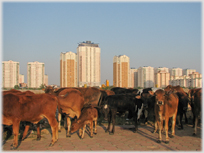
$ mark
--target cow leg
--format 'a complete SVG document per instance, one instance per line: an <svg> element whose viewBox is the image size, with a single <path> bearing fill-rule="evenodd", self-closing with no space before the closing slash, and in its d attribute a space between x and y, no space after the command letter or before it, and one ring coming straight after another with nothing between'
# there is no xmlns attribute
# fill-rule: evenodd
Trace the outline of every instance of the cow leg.
<svg viewBox="0 0 204 153"><path fill-rule="evenodd" d="M94 134L97 134L97 120L95 120L94 123L95 124L94 129Z"/></svg>
<svg viewBox="0 0 204 153"><path fill-rule="evenodd" d="M193 135L196 135L197 133L197 128L198 120L198 116L196 114L194 126L194 131Z"/></svg>
<svg viewBox="0 0 204 153"><path fill-rule="evenodd" d="M144 112L145 119L144 124L147 124L148 118L148 110L145 109Z"/></svg>
<svg viewBox="0 0 204 153"><path fill-rule="evenodd" d="M93 121L91 121L90 124L90 138L93 138Z"/></svg>
<svg viewBox="0 0 204 153"><path fill-rule="evenodd" d="M51 142L49 146L53 146L56 141L57 143L58 137L58 125L57 121L55 117L55 113L50 115L46 115L47 117L47 119L50 125L52 133L52 138Z"/></svg>
<svg viewBox="0 0 204 153"><path fill-rule="evenodd" d="M155 116L155 120L154 124L155 126L154 127L154 131L151 133L156 133L158 129L158 127L157 118Z"/></svg>
<svg viewBox="0 0 204 153"><path fill-rule="evenodd" d="M30 127L30 125L26 125L23 133L22 139L23 141L26 137Z"/></svg>
<svg viewBox="0 0 204 153"><path fill-rule="evenodd" d="M135 123L135 129L133 131L135 134L138 130L137 117L137 113L133 113L134 117L133 116Z"/></svg>
<svg viewBox="0 0 204 153"><path fill-rule="evenodd" d="M114 111L111 111L113 112L112 115L112 132L111 130L110 135L113 135L115 130L115 126L116 114L118 112Z"/></svg>
<svg viewBox="0 0 204 153"><path fill-rule="evenodd" d="M160 113L158 117L157 115L157 123L159 128L158 141L156 142L161 143L162 138L161 135L162 126L164 125L162 125L163 121L162 123L163 119L161 114Z"/></svg>
<svg viewBox="0 0 204 153"><path fill-rule="evenodd" d="M183 117L183 112L181 112L180 115L180 129L183 129L182 119Z"/></svg>
<svg viewBox="0 0 204 153"><path fill-rule="evenodd" d="M107 133L110 129L111 118L111 114L109 115L108 116L108 126L105 132Z"/></svg>
<svg viewBox="0 0 204 153"><path fill-rule="evenodd" d="M79 136L81 139L82 133L82 128L80 128L79 131Z"/></svg>
<svg viewBox="0 0 204 153"><path fill-rule="evenodd" d="M174 137L175 136L175 132L176 118L176 114L178 113L175 113L172 118L172 125L171 129L172 133L171 137Z"/></svg>
<svg viewBox="0 0 204 153"><path fill-rule="evenodd" d="M50 123L51 128L52 132L52 140L49 146L53 146L56 141L57 143L58 137L58 132L57 127L58 125L56 119L55 118L51 120Z"/></svg>
<svg viewBox="0 0 204 153"><path fill-rule="evenodd" d="M40 127L40 123L37 123L37 140L40 140L41 138L41 132Z"/></svg>
<svg viewBox="0 0 204 153"><path fill-rule="evenodd" d="M19 129L20 121L18 120L14 120L13 125L13 129L14 139L11 149L17 149L18 145L18 139Z"/></svg>
<svg viewBox="0 0 204 153"><path fill-rule="evenodd" d="M61 132L61 113L58 113L58 132Z"/></svg>
<svg viewBox="0 0 204 153"><path fill-rule="evenodd" d="M187 125L188 121L186 113L187 113L187 112L184 113L185 118L185 122Z"/></svg>
<svg viewBox="0 0 204 153"><path fill-rule="evenodd" d="M67 122L67 130L66 137L71 137L70 131L71 123L70 117L66 116Z"/></svg>
<svg viewBox="0 0 204 153"><path fill-rule="evenodd" d="M84 125L83 128L81 136L81 140L82 139L84 138L85 128L86 130L86 125Z"/></svg>
<svg viewBox="0 0 204 153"><path fill-rule="evenodd" d="M169 128L168 125L169 121L169 117L166 116L165 119L165 127L166 139L165 143L169 143L168 129Z"/></svg>

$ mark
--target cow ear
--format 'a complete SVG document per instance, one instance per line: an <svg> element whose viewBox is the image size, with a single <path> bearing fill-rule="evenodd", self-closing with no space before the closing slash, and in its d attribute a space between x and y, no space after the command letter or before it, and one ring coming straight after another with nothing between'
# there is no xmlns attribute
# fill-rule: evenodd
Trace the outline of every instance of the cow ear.
<svg viewBox="0 0 204 153"><path fill-rule="evenodd" d="M150 95L154 96L154 92L150 90L151 91L148 91Z"/></svg>
<svg viewBox="0 0 204 153"><path fill-rule="evenodd" d="M141 97L142 96L138 95L134 97L137 99L141 99Z"/></svg>

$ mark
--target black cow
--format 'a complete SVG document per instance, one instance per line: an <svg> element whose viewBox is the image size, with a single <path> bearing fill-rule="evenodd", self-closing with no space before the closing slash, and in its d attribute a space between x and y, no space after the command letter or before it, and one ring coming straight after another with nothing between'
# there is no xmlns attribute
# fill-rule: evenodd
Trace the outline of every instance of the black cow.
<svg viewBox="0 0 204 153"><path fill-rule="evenodd" d="M198 89L193 95L193 99L191 103L192 110L193 116L193 124L194 130L193 135L196 135L197 131L198 117L199 117L201 112L201 106L202 108L201 103L202 98L201 97L202 89Z"/></svg>
<svg viewBox="0 0 204 153"><path fill-rule="evenodd" d="M170 86L167 86L164 90L168 92L171 91L175 93L176 93L179 98L178 111L177 113L178 121L180 128L178 129L183 129L183 125L182 121L183 115L185 115L186 121L187 122L186 112L187 112L189 100L188 98L188 94L185 92L184 91L182 87L178 86L174 86L168 85Z"/></svg>
<svg viewBox="0 0 204 153"><path fill-rule="evenodd" d="M130 93L137 94L138 93L138 89L134 89L130 88L128 89L120 87L115 87L110 90L115 92L115 94L126 94Z"/></svg>
<svg viewBox="0 0 204 153"><path fill-rule="evenodd" d="M150 89L145 91L143 89L142 95L141 93L141 98L143 102L143 109L142 111L144 115L145 120L144 121L145 124L147 124L147 122L151 115L153 118L153 122L154 120L154 108L155 98L148 92L152 92L151 87Z"/></svg>
<svg viewBox="0 0 204 153"><path fill-rule="evenodd" d="M120 116L121 114L126 112L127 111L129 112L128 117L130 120L133 116L135 123L135 128L133 131L134 133L137 132L138 128L137 121L138 114L142 111L139 110L142 109L142 101L139 99L140 100L136 99L141 97L139 95L131 94L122 94L120 95L111 95L107 97L105 103L102 107L102 108L104 115L104 120L108 120L108 126L106 130L107 133L110 129L110 124L112 120L112 130L110 133L110 134L114 134L115 130L115 121L117 112L118 112Z"/></svg>

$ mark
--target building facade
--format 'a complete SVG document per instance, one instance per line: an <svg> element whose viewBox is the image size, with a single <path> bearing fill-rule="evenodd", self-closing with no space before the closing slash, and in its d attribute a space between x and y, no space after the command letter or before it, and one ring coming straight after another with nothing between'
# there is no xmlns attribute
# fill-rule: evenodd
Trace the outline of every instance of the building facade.
<svg viewBox="0 0 204 153"><path fill-rule="evenodd" d="M8 61L3 61L2 64L2 87L5 88L14 88L15 85L19 85L19 73L20 69L19 62L15 62L15 61L10 60Z"/></svg>
<svg viewBox="0 0 204 153"><path fill-rule="evenodd" d="M24 83L24 75L20 74L19 75L19 83Z"/></svg>
<svg viewBox="0 0 204 153"><path fill-rule="evenodd" d="M169 68L170 75L173 76L182 76L183 74L183 70L180 68L171 68L170 70Z"/></svg>
<svg viewBox="0 0 204 153"><path fill-rule="evenodd" d="M139 67L138 70L138 87L145 88L154 87L155 82L154 79L155 79L154 76L154 68L149 66L145 66L143 67Z"/></svg>
<svg viewBox="0 0 204 153"><path fill-rule="evenodd" d="M164 70L160 70L156 72L158 73L155 73L155 87L160 88L164 88L169 85L170 76L170 72L169 74L166 70L162 69Z"/></svg>
<svg viewBox="0 0 204 153"><path fill-rule="evenodd" d="M190 87L196 88L194 87L201 88L202 88L202 74L201 74L197 72L193 72L193 73L189 75L191 79L190 82Z"/></svg>
<svg viewBox="0 0 204 153"><path fill-rule="evenodd" d="M100 58L100 54L101 50L98 45L99 44L92 43L91 41L87 41L79 44L77 48L77 59L78 63L77 67L78 71L77 79L78 85L79 87L83 87L84 85L89 86L100 86L101 84L101 70L100 65L101 63Z"/></svg>
<svg viewBox="0 0 204 153"><path fill-rule="evenodd" d="M60 56L60 86L63 87L77 87L77 54L70 51L71 52L61 53Z"/></svg>
<svg viewBox="0 0 204 153"><path fill-rule="evenodd" d="M130 75L129 83L129 87L132 88L136 88L137 86L137 80L136 82L137 78L137 71L138 73L137 69L133 68L131 68L129 72L130 72L130 73L129 77Z"/></svg>
<svg viewBox="0 0 204 153"><path fill-rule="evenodd" d="M125 88L129 87L129 74L130 76L129 71L129 57L125 55L120 55L118 56L114 56L113 61L113 86L118 87L127 87Z"/></svg>
<svg viewBox="0 0 204 153"><path fill-rule="evenodd" d="M196 72L196 70L194 69L184 69L183 71L183 75L184 75L188 76L194 72Z"/></svg>
<svg viewBox="0 0 204 153"><path fill-rule="evenodd" d="M48 86L48 75L44 75L44 85L47 86Z"/></svg>
<svg viewBox="0 0 204 153"><path fill-rule="evenodd" d="M42 84L43 85L46 83L44 82L45 68L44 63L41 63L37 61L33 62L28 62L27 65L27 87L30 88L40 88Z"/></svg>

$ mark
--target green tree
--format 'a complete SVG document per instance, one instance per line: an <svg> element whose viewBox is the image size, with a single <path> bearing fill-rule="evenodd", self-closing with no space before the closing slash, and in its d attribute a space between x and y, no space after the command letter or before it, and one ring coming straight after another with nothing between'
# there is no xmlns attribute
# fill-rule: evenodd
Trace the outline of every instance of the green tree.
<svg viewBox="0 0 204 153"><path fill-rule="evenodd" d="M46 88L45 84L41 84L40 89L45 89Z"/></svg>
<svg viewBox="0 0 204 153"><path fill-rule="evenodd" d="M16 86L15 84L14 89L20 89L20 88L17 84Z"/></svg>

